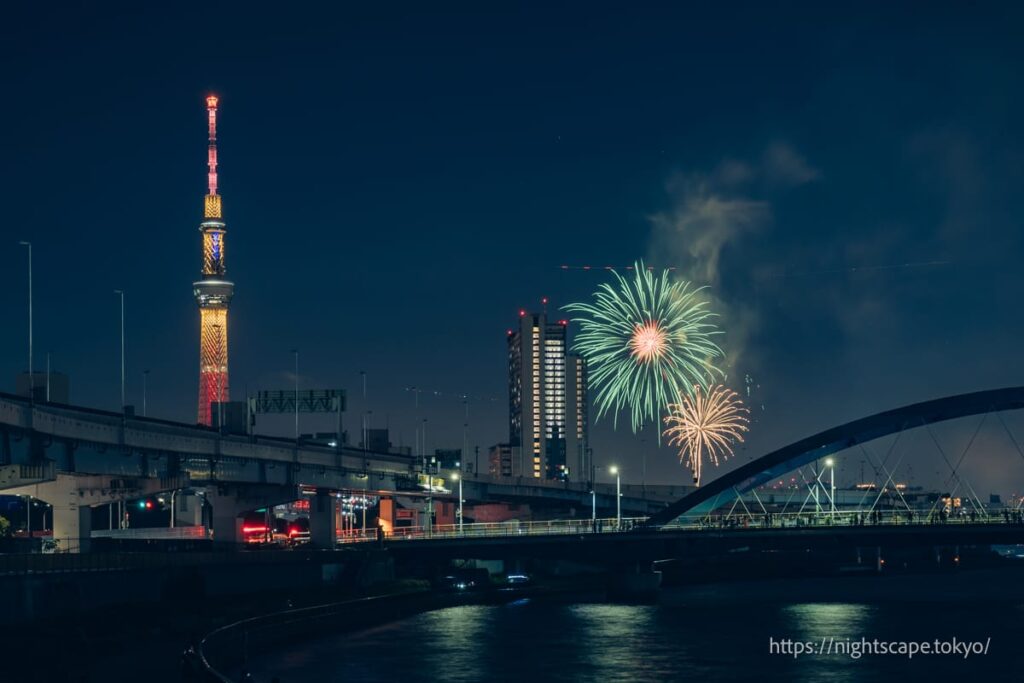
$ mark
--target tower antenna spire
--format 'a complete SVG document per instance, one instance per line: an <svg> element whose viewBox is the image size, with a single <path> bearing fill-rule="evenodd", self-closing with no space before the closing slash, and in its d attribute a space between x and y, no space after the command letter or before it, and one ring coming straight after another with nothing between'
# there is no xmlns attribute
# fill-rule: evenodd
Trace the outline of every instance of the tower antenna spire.
<svg viewBox="0 0 1024 683"><path fill-rule="evenodd" d="M209 142L208 155L208 180L209 196L217 195L217 159L216 136L216 122L218 99L215 95L211 95L206 98L208 113L208 138Z"/></svg>
<svg viewBox="0 0 1024 683"><path fill-rule="evenodd" d="M204 214L206 218L221 218L221 200L218 192L216 128L217 120L218 97L211 94L206 99L208 115L208 194L205 201L205 210Z"/></svg>
<svg viewBox="0 0 1024 683"><path fill-rule="evenodd" d="M229 396L228 373L228 346L227 327L228 309L233 293L233 283L226 279L225 252L226 226L222 216L220 195L218 194L217 173L216 125L218 98L211 94L206 99L208 119L208 193L204 199L204 219L200 226L203 242L203 264L200 280L193 283L193 292L200 311L200 360L198 422L208 425L212 423L211 404L227 402Z"/></svg>

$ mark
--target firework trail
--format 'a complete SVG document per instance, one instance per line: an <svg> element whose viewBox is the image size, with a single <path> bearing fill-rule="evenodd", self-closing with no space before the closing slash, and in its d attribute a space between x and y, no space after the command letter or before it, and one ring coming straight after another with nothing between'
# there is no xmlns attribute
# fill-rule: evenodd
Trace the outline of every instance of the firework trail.
<svg viewBox="0 0 1024 683"><path fill-rule="evenodd" d="M697 385L692 396L684 395L680 397L680 403L669 405L669 414L663 420L668 426L664 431L664 436L669 439L669 445L678 447L680 462L684 462L693 472L695 484L699 486L704 458L717 466L720 459L727 459L732 453L732 443L743 442L743 433L748 431L749 412L735 392L723 386L713 386L706 390Z"/></svg>
<svg viewBox="0 0 1024 683"><path fill-rule="evenodd" d="M721 373L711 362L724 354L712 339L720 332L711 321L715 316L700 295L701 288L694 288L688 282L671 280L667 270L657 274L638 262L628 280L613 269L614 282L601 284L592 303L569 304L565 309L583 316L572 320L581 324L573 348L587 360L589 381L596 390L595 399L599 419L611 410L617 427L618 414L625 408L629 410L634 433L644 423L656 423L673 399L693 393L695 387L705 385Z"/></svg>

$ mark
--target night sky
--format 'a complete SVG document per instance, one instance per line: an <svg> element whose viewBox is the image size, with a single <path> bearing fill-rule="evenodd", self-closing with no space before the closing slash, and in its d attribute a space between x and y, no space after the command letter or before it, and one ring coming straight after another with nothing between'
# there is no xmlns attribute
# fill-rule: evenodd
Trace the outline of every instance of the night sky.
<svg viewBox="0 0 1024 683"><path fill-rule="evenodd" d="M232 393L293 386L291 349L299 348L301 386L346 388L351 398L345 426L356 429L361 411L372 410L374 426L390 423L393 442L413 443L413 385L432 392L421 397L430 448L462 446L463 394L469 395L469 444L485 447L507 439L506 329L547 295L551 309L589 296L605 273L561 269L562 265L624 266L642 258L709 287L724 328L730 385L749 396L756 422L735 463L841 422L918 400L1024 383L1020 206L1024 188L1024 47L1020 6L982 2L836 5L832 3L671 4L536 3L532 8L481 2L439 9L416 3L354 8L251 4L97 10L74 4L8 8L0 29L3 80L0 251L0 386L7 391L27 362L25 238L35 243L36 367L52 352L54 369L71 373L73 402L115 410L119 402L119 308L114 289L126 290L129 403L141 404L142 371L148 368L150 415L194 422L197 396L198 314L190 288L201 267L199 224L206 178L205 94L219 94L220 185L227 225L227 274L237 284L230 319ZM648 482L690 480L652 430L641 440L602 421L592 433L596 461L622 463L627 481L640 480L641 452L647 453ZM1024 464L997 421L989 419L972 448L977 493L1011 493L1024 483ZM938 483L934 444L920 435L906 440L903 473L926 485ZM935 428L951 459L964 449L978 419ZM839 481L852 482L861 455L843 461ZM1011 414L1006 422L1024 442L1024 418ZM330 428L330 420L307 419L304 431ZM368 402L361 399L360 371L367 372Z"/></svg>

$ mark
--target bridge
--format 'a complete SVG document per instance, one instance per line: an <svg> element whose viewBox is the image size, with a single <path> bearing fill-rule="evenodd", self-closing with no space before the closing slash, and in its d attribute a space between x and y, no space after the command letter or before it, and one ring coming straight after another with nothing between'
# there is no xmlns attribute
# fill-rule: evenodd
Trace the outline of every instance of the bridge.
<svg viewBox="0 0 1024 683"><path fill-rule="evenodd" d="M742 495L838 452L893 434L900 434L907 430L964 417L995 414L1023 460L1024 454L1017 439L998 415L1002 412L1024 409L1024 387L1010 387L963 394L917 403L872 415L824 431L774 451L721 476L650 517L644 525L653 529L661 528L683 515L711 511L727 503L731 499L742 500ZM961 453L955 466L942 449L938 448L939 455L950 470L950 480L966 495L977 497L959 471L967 452ZM896 487L892 470L882 461L879 468L885 479L883 486ZM820 482L820 469L816 468L807 487L817 489ZM760 513L768 513L762 504ZM822 495L829 496L829 492L821 490Z"/></svg>
<svg viewBox="0 0 1024 683"><path fill-rule="evenodd" d="M33 404L23 398L0 394L0 489L37 496L54 504L54 536L82 539L93 536L88 526L89 506L190 486L205 486L214 511L211 526L214 539L222 543L240 542L241 512L296 500L303 489L317 492L310 505L313 541L320 547L333 548L338 535L334 523L332 491L350 491L386 496L430 496L452 500L448 489L423 490L418 458L339 447L330 448L263 436L228 436L202 427L54 404ZM765 524L783 535L792 531L788 509L769 508L757 493L758 487L840 451L886 436L952 419L995 414L1024 407L1024 387L1012 387L941 398L890 410L829 429L763 456L679 498L679 487L634 487L622 496L624 511L641 516L627 525L645 530L712 531L712 513L731 524L742 518L745 528ZM526 500L568 502L588 512L592 504L604 511L615 509L615 493L608 485L591 494L589 487L581 484L478 478L463 481L464 500ZM804 478L808 496L814 495L814 519L837 527L875 513L878 497L864 495L865 505L836 512L834 492L820 486L821 468L814 466L810 480ZM466 525L461 532L463 543L491 535L508 536L509 525ZM451 530L439 526L422 531L398 531L395 540L435 540ZM939 449L957 486L970 487L958 470L966 452L954 463ZM882 488L895 485L892 470L882 461L878 470L887 476ZM601 530L624 530L622 524L604 522ZM972 514L991 514L978 500ZM538 528L558 529L562 523L542 522ZM831 515L820 516L823 497ZM569 535L580 535L578 519ZM341 539L361 540L359 533ZM533 526L520 527L530 536Z"/></svg>
<svg viewBox="0 0 1024 683"><path fill-rule="evenodd" d="M242 513L298 500L312 491L310 519L315 543L332 548L336 534L333 492L348 492L378 496L431 497L450 501L454 495L441 478L432 478L428 487L418 457L343 447L330 447L274 437L227 435L206 427L59 404L32 402L23 397L0 393L0 493L34 496L53 505L53 534L69 549L86 550L93 535L91 507L189 488L202 488L212 508L211 531L218 544L234 544L242 541ZM528 478L510 479L469 476L463 483L463 497L470 501L500 501L590 509L592 505L605 511L615 509L615 485L590 485L574 482L550 482ZM622 509L645 515L664 507L688 488L675 486L630 486L623 489Z"/></svg>

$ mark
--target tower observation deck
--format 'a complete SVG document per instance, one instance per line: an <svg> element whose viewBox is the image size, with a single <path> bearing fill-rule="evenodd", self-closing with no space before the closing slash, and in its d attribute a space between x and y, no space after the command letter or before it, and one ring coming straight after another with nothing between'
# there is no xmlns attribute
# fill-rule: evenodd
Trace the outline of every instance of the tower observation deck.
<svg viewBox="0 0 1024 683"><path fill-rule="evenodd" d="M198 423L211 425L211 403L228 401L229 394L228 369L228 308L233 295L234 284L226 279L225 254L226 225L222 216L221 197L218 193L217 170L216 124L218 97L211 95L206 98L208 114L208 193L205 197L204 216L199 228L202 235L203 255L201 279L193 283L193 293L200 311L200 350Z"/></svg>

